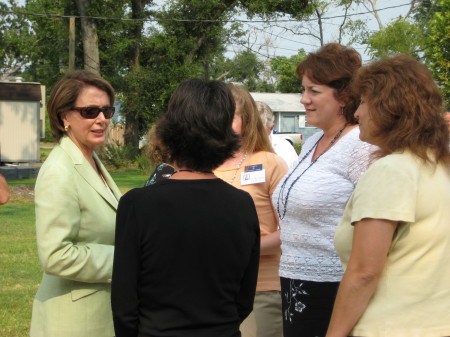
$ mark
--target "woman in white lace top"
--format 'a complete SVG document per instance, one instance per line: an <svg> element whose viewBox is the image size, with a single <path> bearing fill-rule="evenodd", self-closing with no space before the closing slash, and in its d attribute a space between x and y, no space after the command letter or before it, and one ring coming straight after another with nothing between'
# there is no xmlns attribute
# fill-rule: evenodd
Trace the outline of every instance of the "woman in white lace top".
<svg viewBox="0 0 450 337"><path fill-rule="evenodd" d="M371 147L359 140L359 128L353 115L360 101L351 93L350 84L353 75L361 65L360 55L353 49L334 43L324 46L315 53L310 54L297 68L297 74L302 81L302 96L301 103L305 105L308 124L318 127L322 130L308 139L304 145L300 154L298 163L292 168L278 186L273 195L273 202L280 218L282 253L280 265L281 286L283 305L283 323L284 337L299 336L312 337L325 335L339 283L343 273L340 262L333 245L334 231L343 213L345 204L352 192L360 176L368 167Z"/></svg>

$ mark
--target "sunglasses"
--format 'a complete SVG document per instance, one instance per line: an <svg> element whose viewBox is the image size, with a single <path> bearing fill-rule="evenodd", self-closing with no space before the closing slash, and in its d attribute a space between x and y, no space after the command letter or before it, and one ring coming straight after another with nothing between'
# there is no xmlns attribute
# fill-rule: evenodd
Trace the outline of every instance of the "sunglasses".
<svg viewBox="0 0 450 337"><path fill-rule="evenodd" d="M82 117L88 119L92 119L97 118L100 112L103 112L105 119L109 119L113 117L115 111L115 107L111 106L101 108L99 107L72 107L70 110L78 111Z"/></svg>

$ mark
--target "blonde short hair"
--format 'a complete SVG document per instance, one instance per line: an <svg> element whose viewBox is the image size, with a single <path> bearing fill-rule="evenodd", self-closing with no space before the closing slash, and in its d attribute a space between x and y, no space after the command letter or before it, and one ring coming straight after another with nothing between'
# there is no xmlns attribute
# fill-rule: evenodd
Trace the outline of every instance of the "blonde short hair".
<svg viewBox="0 0 450 337"><path fill-rule="evenodd" d="M265 127L269 130L273 127L275 118L272 109L265 103L257 101L256 106Z"/></svg>

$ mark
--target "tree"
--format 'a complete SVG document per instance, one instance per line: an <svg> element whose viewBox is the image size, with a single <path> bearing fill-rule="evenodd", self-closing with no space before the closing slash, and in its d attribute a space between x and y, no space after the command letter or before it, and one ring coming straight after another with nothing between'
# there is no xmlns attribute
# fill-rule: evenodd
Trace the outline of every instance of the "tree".
<svg viewBox="0 0 450 337"><path fill-rule="evenodd" d="M428 26L425 46L425 53L426 59L431 69L436 80L440 85L447 104L448 109L450 106L450 24L450 0L439 0L436 4L436 10L432 16Z"/></svg>
<svg viewBox="0 0 450 337"><path fill-rule="evenodd" d="M234 58L228 63L228 68L229 74L228 79L232 81L242 83L248 90L253 91L257 90L259 75L264 67L262 63L258 58L254 52L247 50L236 54Z"/></svg>
<svg viewBox="0 0 450 337"><path fill-rule="evenodd" d="M241 7L244 8L249 16L252 17L256 15L268 18L271 18L279 16L290 15L294 17L297 17L306 11L308 11L308 1L306 0L297 1L289 0L241 0Z"/></svg>
<svg viewBox="0 0 450 337"><path fill-rule="evenodd" d="M0 55L7 55L10 61L9 68L14 69L13 64L18 64L19 72L30 81L40 81L50 89L67 69L68 61L68 16L81 15L84 23L76 19L76 68L95 68L114 85L122 104L123 112L127 120L127 143L136 146L139 138L158 115L165 111L168 99L179 83L191 77L211 78L216 70L215 60L221 59L230 38L239 36L238 25L227 26L227 22L238 9L243 9L252 15L267 17L287 14L294 15L304 10L306 3L289 0L169 0L159 11L149 11L152 0L28 0L23 11L40 15L12 16L20 28L28 28L30 41L20 46L18 37L23 38L28 36L22 32L3 40L0 45L5 46ZM233 61L240 66L231 70L252 88L270 88L270 83L257 77L260 67L259 61L252 53L243 52ZM89 18L100 17L135 19L135 21L105 20ZM144 20L159 20L158 24L143 25ZM13 29L4 29L0 34L13 33ZM95 30L98 38L98 49L95 40ZM93 34L90 39L87 34L89 29ZM248 69L243 69L242 64L247 64ZM94 41L93 46L88 41ZM46 13L53 16L41 15Z"/></svg>
<svg viewBox="0 0 450 337"><path fill-rule="evenodd" d="M31 27L31 22L22 15L14 15L7 13L19 7L14 0L9 0L8 4L0 3L0 13L2 14L0 17L0 80L4 80L8 77L19 71L23 67L30 61L32 53L37 44L38 40Z"/></svg>
<svg viewBox="0 0 450 337"><path fill-rule="evenodd" d="M98 74L100 73L100 63L96 22L92 19L88 17L89 10L91 5L89 0L75 0L76 5L80 16L82 37L83 44L84 58L84 68Z"/></svg>
<svg viewBox="0 0 450 337"><path fill-rule="evenodd" d="M141 48L143 36L143 26L144 22L140 20L145 19L145 6L151 3L151 0L131 0L131 18L137 21L132 23L128 32L131 43L129 44L127 52L129 56L129 73L125 75L124 98L124 114L126 118L124 140L126 144L137 148L139 143L140 134L139 125L139 118L146 109L142 107L141 100L145 91L145 87L141 85L143 72L141 70Z"/></svg>
<svg viewBox="0 0 450 337"><path fill-rule="evenodd" d="M36 16L32 15L27 17L29 21L36 38L36 44L29 54L29 62L21 71L24 77L29 81L35 81L46 85L49 90L67 69L68 65L68 25L68 19L64 19L55 17ZM72 15L75 9L73 2L66 0L29 0L22 11L32 13L51 13L57 15ZM78 52L76 56L82 56L79 52L82 48L78 43L75 49ZM81 64L76 62L76 67L80 68Z"/></svg>
<svg viewBox="0 0 450 337"><path fill-rule="evenodd" d="M276 87L276 90L283 93L299 93L301 85L301 81L296 76L296 68L299 63L306 57L306 53L302 48L297 55L294 55L288 58L283 56L274 58L270 61L273 71L276 75L278 79Z"/></svg>
<svg viewBox="0 0 450 337"><path fill-rule="evenodd" d="M168 99L175 88L182 81L190 77L205 77L208 72L208 61L217 51L222 49L223 41L223 23L218 20L223 18L231 1L196 1L178 0L169 2L162 10L154 14L156 18L160 20L161 29L150 28L147 35L143 35L142 26L135 31L141 31L142 37L140 41L134 36L140 47L140 54L139 65L135 62L123 82L123 94L124 110L126 118L126 129L125 142L136 147L140 136L147 131L149 124L165 109ZM172 21L177 18L181 21ZM211 21L199 21L204 19Z"/></svg>
<svg viewBox="0 0 450 337"><path fill-rule="evenodd" d="M268 10L280 9L284 8L290 10L301 8L299 2L291 0L287 1L271 1L268 5L267 1L255 0L238 2L234 0L172 0L165 4L162 10L153 14L159 21L160 28L150 28L142 42L141 72L148 76L135 78L133 82L127 81L127 88L123 92L130 92L130 87L141 92L138 100L131 100L129 94L124 94L125 110L134 102L141 102L133 114L136 120L132 124L132 128L142 134L148 129L148 125L161 113L165 111L168 99L179 83L191 77L201 77L207 79L217 74L217 70L215 60L220 61L225 50L224 46L230 37L234 35L233 30L237 27L225 28L225 23L233 14L238 5L255 14L257 10L268 16ZM236 58L236 64L252 65L244 75L245 70L240 66L236 69L227 70L218 76L228 73L220 78L239 77L246 83L250 90L257 87L256 77L260 66L252 53L244 52ZM255 6L250 9L251 4Z"/></svg>
<svg viewBox="0 0 450 337"><path fill-rule="evenodd" d="M367 43L369 55L373 58L378 58L389 54L400 53L407 54L419 59L421 57L421 53L423 41L423 29L416 24L408 22L407 20L401 18L396 20L369 36L365 42Z"/></svg>

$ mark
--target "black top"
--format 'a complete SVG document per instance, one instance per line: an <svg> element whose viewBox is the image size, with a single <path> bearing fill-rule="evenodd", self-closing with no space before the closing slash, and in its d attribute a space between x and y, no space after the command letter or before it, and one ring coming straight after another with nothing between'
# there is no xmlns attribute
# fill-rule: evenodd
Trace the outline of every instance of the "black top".
<svg viewBox="0 0 450 337"><path fill-rule="evenodd" d="M121 198L117 213L114 264L112 282L112 305L116 337L144 336L199 337L222 337L240 336L239 325L252 310L258 270L260 243L260 231L254 203L248 193L237 189L219 179L191 180L179 180L169 179L146 187L131 190Z"/></svg>

